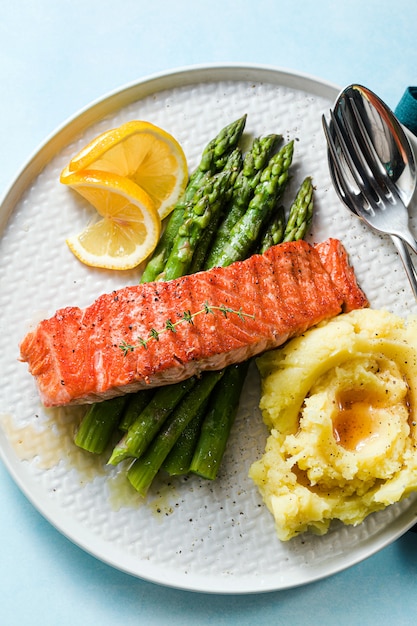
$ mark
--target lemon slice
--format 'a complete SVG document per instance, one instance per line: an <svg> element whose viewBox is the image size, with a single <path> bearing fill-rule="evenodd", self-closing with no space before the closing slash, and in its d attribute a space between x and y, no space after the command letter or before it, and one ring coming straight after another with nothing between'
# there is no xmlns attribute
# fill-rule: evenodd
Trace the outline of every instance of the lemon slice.
<svg viewBox="0 0 417 626"><path fill-rule="evenodd" d="M162 129L146 121L130 121L117 128L104 132L93 140L73 157L61 174L60 181L68 185L68 178L73 174L86 169L113 173L127 178L142 188L152 199L161 219L165 218L172 210L177 200L184 190L188 179L188 171L186 158L182 148L174 137Z"/></svg>
<svg viewBox="0 0 417 626"><path fill-rule="evenodd" d="M97 220L88 225L81 233L67 239L68 246L78 259L89 266L120 270L130 269L137 266L153 252L160 236L161 220L152 200L145 191L127 178L105 172L84 171L80 174L74 174L67 177L66 183L88 201L97 210Z"/></svg>

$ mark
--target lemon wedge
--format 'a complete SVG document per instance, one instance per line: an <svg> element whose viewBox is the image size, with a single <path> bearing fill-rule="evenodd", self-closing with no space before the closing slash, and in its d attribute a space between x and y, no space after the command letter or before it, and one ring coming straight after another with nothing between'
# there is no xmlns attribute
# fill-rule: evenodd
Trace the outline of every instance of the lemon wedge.
<svg viewBox="0 0 417 626"><path fill-rule="evenodd" d="M119 270L124 270L136 267L152 253L159 239L161 227L161 221L153 201L146 192L127 178L107 172L87 171L66 176L66 184L83 196L97 211L97 219L91 223L79 234L68 238L67 244L76 257L85 264L96 267Z"/></svg>
<svg viewBox="0 0 417 626"><path fill-rule="evenodd" d="M73 157L61 174L60 181L66 185L73 174L86 170L108 172L125 177L143 189L152 199L162 221L169 214L186 186L188 178L188 168L184 151L176 139L169 133L150 122L133 120L103 133L94 139Z"/></svg>

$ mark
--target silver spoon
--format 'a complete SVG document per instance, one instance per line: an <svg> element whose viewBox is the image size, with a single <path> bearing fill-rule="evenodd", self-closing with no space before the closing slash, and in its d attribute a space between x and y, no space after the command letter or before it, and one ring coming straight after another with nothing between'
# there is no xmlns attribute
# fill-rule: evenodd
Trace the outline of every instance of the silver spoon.
<svg viewBox="0 0 417 626"><path fill-rule="evenodd" d="M408 207L415 191L417 176L414 155L409 141L399 121L383 101L370 90L360 85L354 84L344 89L338 97L334 106L334 115L342 121L347 118L353 125L356 121L352 119L352 106L347 102L352 101L358 111L378 155L404 204ZM402 240L396 236L390 236L401 258L410 281L414 294L417 299L417 272L413 265L408 249ZM354 207L345 198L341 198L347 208L360 218ZM329 158L329 167L333 181L337 180L333 165L332 159Z"/></svg>

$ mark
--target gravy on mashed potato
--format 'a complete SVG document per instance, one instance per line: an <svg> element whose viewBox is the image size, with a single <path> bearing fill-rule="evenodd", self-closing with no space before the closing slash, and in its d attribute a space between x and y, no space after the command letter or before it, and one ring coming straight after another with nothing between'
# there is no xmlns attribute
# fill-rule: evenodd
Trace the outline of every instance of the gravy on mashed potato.
<svg viewBox="0 0 417 626"><path fill-rule="evenodd" d="M282 348L265 354L257 360L262 382L261 408L264 420L270 430L264 455L250 467L250 474L275 520L278 538L286 540L308 530L321 534L326 533L333 518L348 524L359 524L369 514L404 498L417 488L417 318L411 317L406 321L384 310L361 309L341 315L310 330L300 337L290 341Z"/></svg>

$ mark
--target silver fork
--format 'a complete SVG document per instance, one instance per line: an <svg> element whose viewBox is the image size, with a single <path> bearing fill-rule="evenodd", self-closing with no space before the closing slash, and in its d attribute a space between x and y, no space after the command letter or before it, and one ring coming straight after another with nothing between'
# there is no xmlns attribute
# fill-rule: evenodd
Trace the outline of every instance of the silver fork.
<svg viewBox="0 0 417 626"><path fill-rule="evenodd" d="M417 253L417 243L409 229L408 221L409 217L407 208L401 199L396 187L380 160L354 102L350 103L352 115L342 115L340 111L337 117L330 111L330 126L323 115L323 126L329 150L330 171L335 189L343 203L369 226L378 232L390 235L401 258L414 294L417 300L417 273L404 241ZM351 126L354 120L355 126Z"/></svg>

